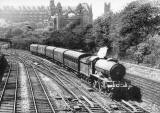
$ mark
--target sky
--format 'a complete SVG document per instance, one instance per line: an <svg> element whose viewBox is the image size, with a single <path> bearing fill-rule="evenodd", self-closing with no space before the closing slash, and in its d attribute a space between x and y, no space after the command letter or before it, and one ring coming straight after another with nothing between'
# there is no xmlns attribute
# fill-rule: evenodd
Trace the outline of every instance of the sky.
<svg viewBox="0 0 160 113"><path fill-rule="evenodd" d="M111 9L113 12L117 12L121 10L128 4L133 1L136 1L134 0L55 0L55 4L57 4L59 1L62 5L63 6L76 6L80 3L88 3L90 5L91 3L93 12L93 17L94 19L98 17L99 16L101 16L104 12L104 5L105 1L107 3L111 3ZM0 7L7 6L7 5L16 7L21 6L43 6L41 5L48 6L50 1L51 0L0 0Z"/></svg>

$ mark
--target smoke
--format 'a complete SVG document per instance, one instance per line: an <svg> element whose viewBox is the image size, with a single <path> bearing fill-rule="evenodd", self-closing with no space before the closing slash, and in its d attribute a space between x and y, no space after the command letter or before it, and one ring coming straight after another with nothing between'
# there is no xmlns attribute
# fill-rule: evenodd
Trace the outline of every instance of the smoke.
<svg viewBox="0 0 160 113"><path fill-rule="evenodd" d="M98 57L101 58L105 58L107 54L108 47L104 47L100 48L97 54Z"/></svg>

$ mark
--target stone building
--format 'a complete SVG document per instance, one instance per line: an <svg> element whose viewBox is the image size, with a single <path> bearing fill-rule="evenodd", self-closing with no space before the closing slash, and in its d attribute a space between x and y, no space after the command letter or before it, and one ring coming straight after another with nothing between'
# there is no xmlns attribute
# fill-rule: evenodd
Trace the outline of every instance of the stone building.
<svg viewBox="0 0 160 113"><path fill-rule="evenodd" d="M61 3L59 1L56 6L54 2L54 1L55 0L51 0L50 3L50 16L51 14L49 21L51 26L53 26L56 30L65 28L68 25L74 22L79 21L79 25L83 27L84 25L88 24L92 24L93 20L92 6L90 6L86 3L81 3L76 7L62 7Z"/></svg>
<svg viewBox="0 0 160 113"><path fill-rule="evenodd" d="M60 2L55 5L54 0L51 0L49 6L49 7L40 6L34 7L30 7L24 6L17 8L15 8L11 6L6 6L2 9L0 9L0 18L7 20L5 21L14 22L23 22L27 21L36 22L42 22L49 23L49 25L54 27L55 29L55 30L64 28L65 27L69 24L70 24L76 21L79 21L80 24L83 28L83 26L88 24L92 24L93 20L92 8L91 4L90 6L86 3L81 3L76 7L62 7L61 3Z"/></svg>

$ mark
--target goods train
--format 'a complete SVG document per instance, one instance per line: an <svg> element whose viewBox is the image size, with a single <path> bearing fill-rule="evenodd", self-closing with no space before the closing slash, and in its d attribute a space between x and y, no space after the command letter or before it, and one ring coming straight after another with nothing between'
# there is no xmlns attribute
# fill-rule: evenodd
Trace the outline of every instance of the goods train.
<svg viewBox="0 0 160 113"><path fill-rule="evenodd" d="M122 98L122 99L126 98L127 94L126 92L129 90L127 82L124 79L125 74L126 72L126 68L115 59L111 58L106 59L104 58L100 58L97 56L92 56L91 54L87 54L82 52L79 52L67 49L56 47L43 45L35 44L31 44L30 47L30 51L34 54L38 54L42 56L46 57L52 60L57 62L67 68L68 68L77 73L77 76L87 81L88 82L94 87L106 93L111 95L112 98L118 98L118 99Z"/></svg>

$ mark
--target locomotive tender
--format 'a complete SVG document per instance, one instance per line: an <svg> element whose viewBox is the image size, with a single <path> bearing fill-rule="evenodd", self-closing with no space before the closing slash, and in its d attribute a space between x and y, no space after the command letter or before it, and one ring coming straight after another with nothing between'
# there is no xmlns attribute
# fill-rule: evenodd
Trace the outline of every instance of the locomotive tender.
<svg viewBox="0 0 160 113"><path fill-rule="evenodd" d="M50 46L35 44L31 44L30 47L30 51L34 54L38 54L42 56L44 56L52 60L57 62L62 65L78 73L78 77L82 78L87 81L94 87L95 87L104 92L110 93L111 92L115 89L119 89L126 90L128 89L128 87L127 83L123 79L125 75L126 69L122 64L118 63L118 61L111 58L108 59L98 58L98 56L93 56L89 54L84 53L62 48Z"/></svg>

